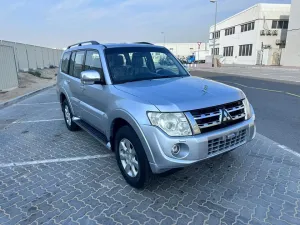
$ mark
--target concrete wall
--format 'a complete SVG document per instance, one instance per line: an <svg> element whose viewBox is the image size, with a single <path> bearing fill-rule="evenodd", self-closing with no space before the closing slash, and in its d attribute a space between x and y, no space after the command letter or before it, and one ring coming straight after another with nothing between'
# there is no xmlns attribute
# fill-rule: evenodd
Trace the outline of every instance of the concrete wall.
<svg viewBox="0 0 300 225"><path fill-rule="evenodd" d="M285 66L300 66L300 1L298 0L292 0L291 9L290 21L288 30L286 47L284 51L283 52L282 57L281 64Z"/></svg>
<svg viewBox="0 0 300 225"><path fill-rule="evenodd" d="M27 71L30 69L44 68L48 68L52 65L53 66L59 66L60 58L63 51L59 49L54 49L37 46L13 42L8 41L0 40L0 45L9 46L11 46L14 50L15 57L18 71Z"/></svg>
<svg viewBox="0 0 300 225"><path fill-rule="evenodd" d="M17 69L15 61L14 52L14 48L10 46L8 46L0 45L0 91L6 90L10 90L14 88L18 87L18 80Z"/></svg>
<svg viewBox="0 0 300 225"><path fill-rule="evenodd" d="M221 61L226 64L242 64L255 65L259 61L257 55L262 54L266 57L264 62L268 63L273 60L268 59L269 55L269 51L262 53L262 42L266 45L270 45L271 49L278 49L273 51L278 51L279 47L276 43L276 40L286 40L287 29L277 29L278 35L262 36L260 34L261 30L272 30L272 21L281 19L283 20L289 18L290 4L257 4L233 16L218 23L215 30L220 31L220 38L216 39L216 48L219 48L219 54L223 56L223 51L224 47L234 46L234 50L233 56L224 56ZM239 45L253 44L252 56L239 56ZM255 26L254 30L243 32L241 32L241 25L249 22L255 22ZM213 47L213 41L212 34L214 30L214 26L210 26L210 38L209 42L210 54ZM235 34L231 35L225 36L225 29L229 28L231 27L235 27Z"/></svg>

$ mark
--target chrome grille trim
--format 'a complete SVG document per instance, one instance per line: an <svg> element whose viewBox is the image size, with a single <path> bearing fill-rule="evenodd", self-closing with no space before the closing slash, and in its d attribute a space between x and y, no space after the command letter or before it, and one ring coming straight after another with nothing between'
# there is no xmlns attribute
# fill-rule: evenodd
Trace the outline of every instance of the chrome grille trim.
<svg viewBox="0 0 300 225"><path fill-rule="evenodd" d="M223 151L230 150L243 144L246 142L247 133L246 129L245 129L237 132L236 131L236 136L230 139L226 139L225 137L222 137L211 140L208 141L208 155L216 154Z"/></svg>
<svg viewBox="0 0 300 225"><path fill-rule="evenodd" d="M232 112L237 111L245 108L244 107L243 105L241 106L240 106L232 108L226 109L228 112Z"/></svg>
<svg viewBox="0 0 300 225"><path fill-rule="evenodd" d="M200 116L194 116L194 118L195 120L207 118L215 116L219 116L220 115L219 110L218 112L214 112L205 114L201 114Z"/></svg>
<svg viewBox="0 0 300 225"><path fill-rule="evenodd" d="M221 124L221 122L217 121L216 121L209 123L199 124L197 125L201 128L199 129L203 128L206 128L214 126Z"/></svg>
<svg viewBox="0 0 300 225"><path fill-rule="evenodd" d="M194 110L190 112L200 129L201 133L203 133L214 130L241 122L246 116L245 107L243 103L243 99L238 101L212 107L196 110ZM221 111L225 109L226 113L230 115L230 118L226 121L221 118L224 117L223 111Z"/></svg>
<svg viewBox="0 0 300 225"><path fill-rule="evenodd" d="M244 113L242 114L240 114L232 117L233 120L235 120L245 117L246 114Z"/></svg>

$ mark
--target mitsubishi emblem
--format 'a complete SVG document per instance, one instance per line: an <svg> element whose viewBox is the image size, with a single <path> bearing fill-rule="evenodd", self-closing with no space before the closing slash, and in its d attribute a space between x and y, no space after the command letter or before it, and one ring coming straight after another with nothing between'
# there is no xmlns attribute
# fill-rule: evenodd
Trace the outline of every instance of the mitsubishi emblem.
<svg viewBox="0 0 300 225"><path fill-rule="evenodd" d="M220 113L219 120L221 123L225 122L233 120L232 119L232 118L228 111L225 109L220 109L219 111Z"/></svg>

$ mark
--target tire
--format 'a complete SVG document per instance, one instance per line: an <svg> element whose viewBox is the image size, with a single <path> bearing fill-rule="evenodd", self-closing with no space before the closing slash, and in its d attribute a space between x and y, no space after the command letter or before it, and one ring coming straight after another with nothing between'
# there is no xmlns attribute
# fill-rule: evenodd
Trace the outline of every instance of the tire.
<svg viewBox="0 0 300 225"><path fill-rule="evenodd" d="M72 120L73 116L72 112L71 112L69 104L67 100L65 99L62 104L62 109L64 116L65 123L67 127L70 131L74 131L79 130L79 126Z"/></svg>
<svg viewBox="0 0 300 225"><path fill-rule="evenodd" d="M117 163L122 174L127 183L133 187L139 189L144 187L145 183L149 180L151 172L147 157L145 153L144 149L136 133L131 127L126 125L120 128L117 132L114 141L115 150ZM128 168L126 173L125 167Z"/></svg>

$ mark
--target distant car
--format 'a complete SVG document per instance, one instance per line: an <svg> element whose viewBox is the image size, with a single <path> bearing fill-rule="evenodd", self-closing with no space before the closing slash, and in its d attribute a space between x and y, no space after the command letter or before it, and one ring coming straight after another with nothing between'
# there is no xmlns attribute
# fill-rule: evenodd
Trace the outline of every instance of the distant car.
<svg viewBox="0 0 300 225"><path fill-rule="evenodd" d="M195 54L187 56L186 60L187 62L187 64L198 63L205 63L205 55L201 54L201 57L200 54L198 58L198 54L196 55Z"/></svg>
<svg viewBox="0 0 300 225"><path fill-rule="evenodd" d="M183 167L232 150L246 143L255 137L255 117L254 112L245 95L241 90L220 83L191 76L188 72L168 49L147 43L123 44L100 44L94 41L90 41L69 46L63 53L57 78L57 90L67 128L73 132L81 127L106 146L115 152L118 165L122 174L127 182L134 187L141 189L151 173L162 173L175 168Z"/></svg>

